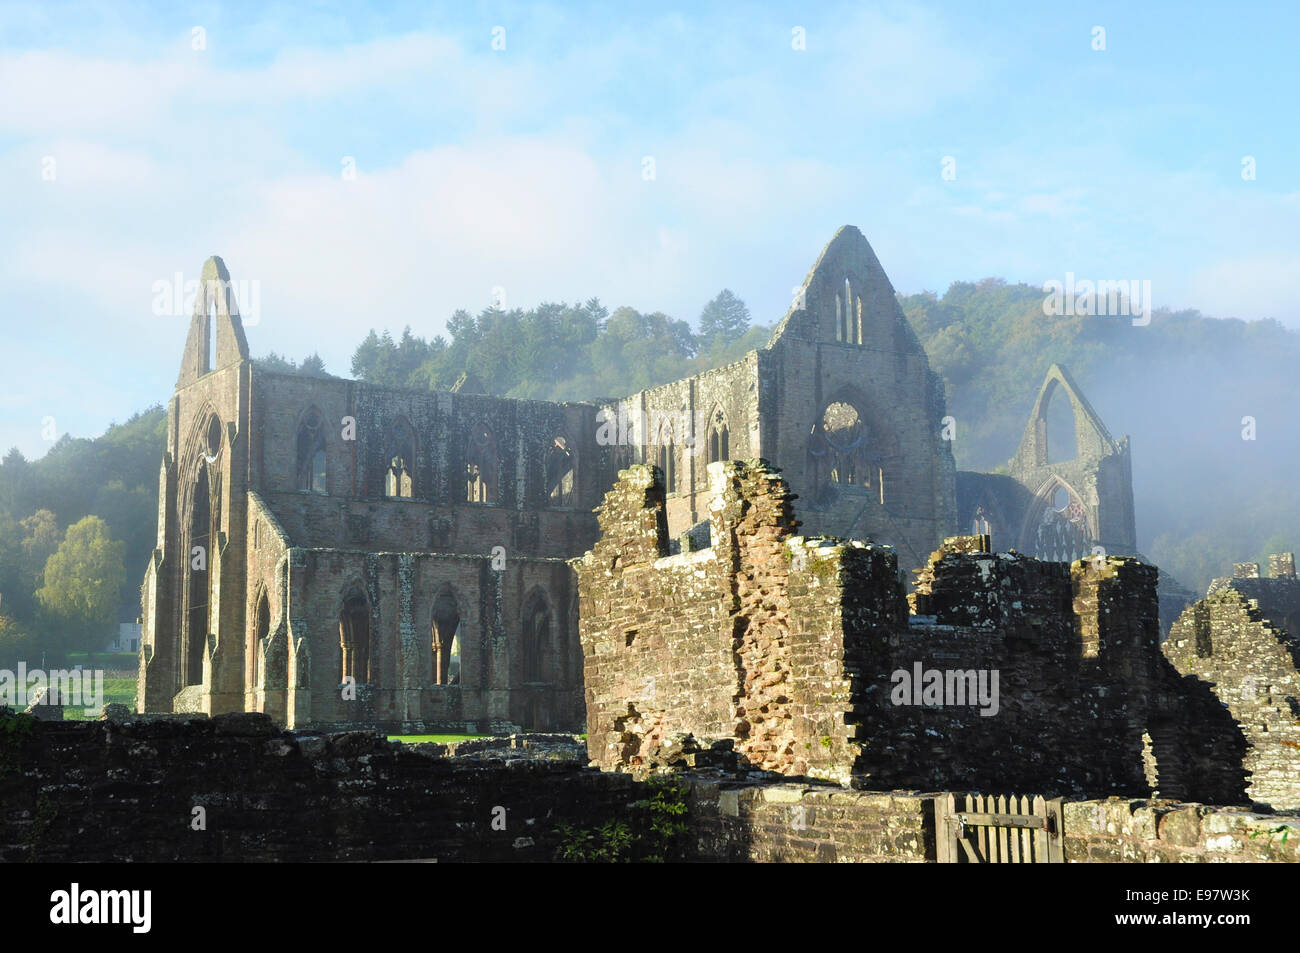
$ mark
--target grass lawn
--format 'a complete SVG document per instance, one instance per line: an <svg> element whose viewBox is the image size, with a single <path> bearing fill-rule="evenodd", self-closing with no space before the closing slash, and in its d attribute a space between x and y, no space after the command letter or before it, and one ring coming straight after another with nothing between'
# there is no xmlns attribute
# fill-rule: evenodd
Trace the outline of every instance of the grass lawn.
<svg viewBox="0 0 1300 953"><path fill-rule="evenodd" d="M102 704L122 703L134 711L137 678L104 678ZM99 709L90 714L86 713L83 706L69 706L64 709L64 720L97 720L101 714Z"/></svg>
<svg viewBox="0 0 1300 953"><path fill-rule="evenodd" d="M85 668L122 669L133 671L138 670L139 660L138 653L125 652L121 653L95 652L97 653L69 653L67 657L68 661L66 666L50 666L53 667L70 667L80 664Z"/></svg>
<svg viewBox="0 0 1300 953"><path fill-rule="evenodd" d="M388 736L388 740L411 744L428 742L445 744L470 740L492 736L471 734L426 734L422 735L398 735Z"/></svg>

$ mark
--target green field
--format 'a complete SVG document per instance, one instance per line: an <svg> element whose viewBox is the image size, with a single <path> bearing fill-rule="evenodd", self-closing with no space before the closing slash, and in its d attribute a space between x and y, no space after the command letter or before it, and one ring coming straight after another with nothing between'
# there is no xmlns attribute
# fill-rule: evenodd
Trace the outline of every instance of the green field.
<svg viewBox="0 0 1300 953"><path fill-rule="evenodd" d="M396 735L388 736L388 740L410 744L427 742L445 744L477 739L492 736L484 735L458 734L425 734L423 735Z"/></svg>
<svg viewBox="0 0 1300 953"><path fill-rule="evenodd" d="M67 657L68 661L66 667L74 666L80 664L85 668L93 669L98 668L137 671L139 663L139 653L123 652L119 653L97 652L95 653L69 653Z"/></svg>
<svg viewBox="0 0 1300 953"><path fill-rule="evenodd" d="M134 711L137 678L106 678L104 678L102 705L117 703L126 705ZM82 706L69 706L64 709L64 720L97 720L101 714L99 709L88 715Z"/></svg>

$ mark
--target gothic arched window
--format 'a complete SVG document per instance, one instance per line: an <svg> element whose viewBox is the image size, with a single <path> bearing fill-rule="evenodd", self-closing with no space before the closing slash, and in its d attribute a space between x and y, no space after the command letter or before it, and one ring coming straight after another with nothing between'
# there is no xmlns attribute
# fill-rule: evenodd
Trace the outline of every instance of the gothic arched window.
<svg viewBox="0 0 1300 953"><path fill-rule="evenodd" d="M660 426L657 436L656 461L664 475L665 489L666 493L675 493L677 486L676 459L676 451L673 438L673 431L671 421L665 420Z"/></svg>
<svg viewBox="0 0 1300 953"><path fill-rule="evenodd" d="M544 460L544 484L549 502L553 506L573 506L576 500L575 485L575 456L568 440L562 436L555 436L546 450Z"/></svg>
<svg viewBox="0 0 1300 953"><path fill-rule="evenodd" d="M405 418L399 418L394 424L390 431L386 456L388 461L385 482L385 493L388 498L410 499L414 497L415 447L415 438L413 429Z"/></svg>
<svg viewBox="0 0 1300 953"><path fill-rule="evenodd" d="M523 683L546 681L548 657L551 649L551 615L549 606L541 591L534 591L525 605L522 623L522 658L521 673Z"/></svg>
<svg viewBox="0 0 1300 953"><path fill-rule="evenodd" d="M323 421L318 410L312 408L305 416L299 427L296 444L296 486L299 491L326 494L326 447Z"/></svg>
<svg viewBox="0 0 1300 953"><path fill-rule="evenodd" d="M451 591L444 590L435 601L432 614L432 671L434 684L441 685L457 684L459 678L459 654L458 634L461 622L456 600Z"/></svg>
<svg viewBox="0 0 1300 953"><path fill-rule="evenodd" d="M729 432L725 415L720 407L715 409L710 421L708 430L707 463L713 463L730 459Z"/></svg>
<svg viewBox="0 0 1300 953"><path fill-rule="evenodd" d="M466 476L466 498L468 502L492 504L496 502L498 493L497 456L497 446L494 436L488 427L480 425L472 430L467 441L465 458Z"/></svg>
<svg viewBox="0 0 1300 953"><path fill-rule="evenodd" d="M1090 554L1093 538L1086 510L1078 495L1059 481L1053 488L1040 498L1040 515L1032 530L1033 534L1034 555L1041 560L1071 562Z"/></svg>
<svg viewBox="0 0 1300 953"><path fill-rule="evenodd" d="M844 402L835 402L828 405L822 416L814 425L810 433L808 452L816 486L832 483L870 487L876 486L880 479L879 466L870 453L870 444L866 427L854 406Z"/></svg>
<svg viewBox="0 0 1300 953"><path fill-rule="evenodd" d="M339 629L341 664L340 668L341 682L351 677L356 684L367 684L370 680L370 656L371 632L369 603L361 587L354 584L349 590L343 601L339 615Z"/></svg>

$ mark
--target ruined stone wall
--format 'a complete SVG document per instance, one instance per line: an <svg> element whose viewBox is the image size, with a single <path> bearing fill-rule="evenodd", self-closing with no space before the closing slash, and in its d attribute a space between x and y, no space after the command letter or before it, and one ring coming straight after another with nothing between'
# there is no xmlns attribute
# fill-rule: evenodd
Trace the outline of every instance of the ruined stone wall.
<svg viewBox="0 0 1300 953"><path fill-rule="evenodd" d="M919 574L910 617L892 549L795 537L790 491L772 468L755 460L713 467L712 548L667 557L662 486L657 469L634 467L625 472L600 509L602 537L578 568L590 752L606 768L638 771L681 755L683 744L733 751L743 765L791 775L827 778L877 788L1019 790L1054 795L1151 794L1234 803L1244 800L1238 732L1204 687L1182 677L1160 656L1155 569L1131 558L1111 557L1065 564L989 552L987 536L950 539Z"/></svg>
<svg viewBox="0 0 1300 953"><path fill-rule="evenodd" d="M7 750L0 786L0 862L241 861L355 861L420 858L448 861L554 861L563 824L586 827L624 816L643 791L628 777L588 772L562 748L536 752L506 747L467 757L434 757L367 731L329 735L296 735L279 731L263 715L239 713L212 718L43 723ZM195 829L197 808L201 808L203 829Z"/></svg>
<svg viewBox="0 0 1300 953"><path fill-rule="evenodd" d="M937 811L944 796L909 791L869 792L786 783L737 783L700 778L692 780L691 826L699 858L735 862L936 862ZM1112 798L1063 802L1062 845L1066 863L1147 863L1300 862L1299 817L1255 814L1244 808L1218 807L1164 800Z"/></svg>
<svg viewBox="0 0 1300 953"><path fill-rule="evenodd" d="M574 838L564 828L593 831L610 822L628 822L648 794L646 785L627 774L587 770L572 750L574 738L536 736L454 746L398 746L369 731L328 735L282 732L261 714L217 716L122 716L98 722L42 722L6 738L0 772L0 862L329 861L398 860L549 862ZM937 795L903 791L873 793L815 784L740 781L709 773L688 773L685 857L703 861L935 862ZM1165 801L1111 799L1064 803L1063 841L1068 862L1300 862L1300 818Z"/></svg>
<svg viewBox="0 0 1300 953"><path fill-rule="evenodd" d="M1243 801L1240 773L1232 771L1234 727L1201 688L1186 683L1160 656L1154 568L1133 559L1113 557L1067 564L1043 562L1012 553L990 553L987 536L950 539L920 574L912 601L915 612L869 659L876 689L863 727L867 739L862 767L873 787L950 787L1041 792L1047 795L1150 794L1236 803ZM943 674L943 706L925 704L924 688L930 672ZM996 704L973 698L997 674Z"/></svg>
<svg viewBox="0 0 1300 953"><path fill-rule="evenodd" d="M1068 863L1221 863L1300 862L1300 842L1296 836L1300 817L1252 813L1246 808L1220 807L1164 800L1109 799L1063 803L1063 827L1065 858Z"/></svg>
<svg viewBox="0 0 1300 953"><path fill-rule="evenodd" d="M1235 564L1233 576L1213 578L1207 590L1207 596L1211 596L1223 590L1231 588L1239 592L1254 604L1262 617L1287 634L1295 641L1300 641L1300 581L1297 577L1293 552L1270 555L1268 575L1261 575L1261 567L1255 563Z"/></svg>
<svg viewBox="0 0 1300 953"><path fill-rule="evenodd" d="M817 548L791 544L793 519L788 492L773 470L757 462L732 462L710 466L715 498L710 504L713 547L668 557L662 476L658 469L637 465L626 470L600 509L602 538L579 565L580 631L583 648L589 749L593 760L604 767L642 770L657 762L688 733L705 747L716 742L735 751L747 764L779 772L847 780L857 756L853 718L853 674L846 666L837 581L845 564L885 564L879 552L856 546Z"/></svg>
<svg viewBox="0 0 1300 953"><path fill-rule="evenodd" d="M1300 809L1300 649L1296 637L1277 621L1292 618L1300 585L1283 571L1276 579L1245 576L1228 580L1215 580L1206 599L1197 602L1181 615L1163 646L1164 653L1178 670L1208 688L1239 724L1246 746L1242 766L1249 774L1249 795L1253 801L1281 810Z"/></svg>
<svg viewBox="0 0 1300 953"><path fill-rule="evenodd" d="M920 863L936 861L933 797L909 792L873 793L787 783L740 784L701 778L693 782L690 803L694 846L700 858L725 862L867 862Z"/></svg>

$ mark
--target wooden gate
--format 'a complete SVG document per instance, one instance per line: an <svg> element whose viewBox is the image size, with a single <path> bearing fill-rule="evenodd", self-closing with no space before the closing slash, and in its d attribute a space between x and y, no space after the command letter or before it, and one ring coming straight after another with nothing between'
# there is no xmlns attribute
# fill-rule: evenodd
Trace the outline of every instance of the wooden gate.
<svg viewBox="0 0 1300 953"><path fill-rule="evenodd" d="M1040 796L1032 797L946 794L935 798L937 860L941 863L1064 863L1062 834L1062 798L1047 800Z"/></svg>

